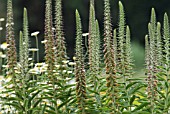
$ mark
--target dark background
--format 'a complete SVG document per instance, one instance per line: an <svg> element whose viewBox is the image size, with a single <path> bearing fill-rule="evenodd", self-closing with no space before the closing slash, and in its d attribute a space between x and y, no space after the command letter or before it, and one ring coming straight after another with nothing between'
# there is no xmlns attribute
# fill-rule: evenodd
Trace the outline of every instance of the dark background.
<svg viewBox="0 0 170 114"><path fill-rule="evenodd" d="M132 48L133 48L135 60L137 65L142 67L144 58L143 60L144 51L142 47L144 47L144 37L146 33L147 35L147 25L150 19L150 12L152 7L154 7L156 11L158 21L162 22L164 12L166 12L170 15L170 0L121 0L124 5L125 9L126 17L126 23L130 26L131 30L132 40L133 44ZM41 60L43 60L44 50L43 46L40 42L45 38L43 38L44 24L44 12L45 0L13 0L14 15L15 31L17 46L18 48L18 39L19 39L18 35L20 30L22 30L22 17L23 9L25 6L28 10L29 22L29 29L30 33L37 31L40 31L39 40L40 50L41 56ZM75 10L78 9L80 13L82 19L83 25L83 32L88 32L88 26L89 4L89 0L63 0L63 11L64 25L64 29L67 47L67 51L69 56L71 57L74 55L75 33ZM96 17L99 21L101 30L101 34L103 31L103 0L95 0L96 16ZM118 0L110 0L113 28L117 28L118 18ZM0 0L0 18L6 18L6 4L7 0ZM34 37L30 37L31 41L31 47L35 47L35 39ZM4 42L5 40L5 30L3 30L0 37ZM3 22L1 26L5 27L5 22Z"/></svg>

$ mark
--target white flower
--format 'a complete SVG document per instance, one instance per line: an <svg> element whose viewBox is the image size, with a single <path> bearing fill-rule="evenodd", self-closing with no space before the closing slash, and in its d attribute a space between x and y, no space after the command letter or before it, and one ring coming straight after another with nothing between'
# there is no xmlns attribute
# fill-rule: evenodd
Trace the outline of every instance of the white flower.
<svg viewBox="0 0 170 114"><path fill-rule="evenodd" d="M46 63L36 63L35 66L42 66Z"/></svg>
<svg viewBox="0 0 170 114"><path fill-rule="evenodd" d="M67 71L68 74L74 73L71 71Z"/></svg>
<svg viewBox="0 0 170 114"><path fill-rule="evenodd" d="M83 33L82 36L88 36L90 34L88 33Z"/></svg>
<svg viewBox="0 0 170 114"><path fill-rule="evenodd" d="M17 70L15 70L15 73L20 74L21 72Z"/></svg>
<svg viewBox="0 0 170 114"><path fill-rule="evenodd" d="M52 30L55 30L54 26L53 28L52 26Z"/></svg>
<svg viewBox="0 0 170 114"><path fill-rule="evenodd" d="M66 73L67 71L68 70L63 70L63 73Z"/></svg>
<svg viewBox="0 0 170 114"><path fill-rule="evenodd" d="M42 73L47 71L47 68L44 67L40 67L40 72Z"/></svg>
<svg viewBox="0 0 170 114"><path fill-rule="evenodd" d="M67 65L62 65L63 68L67 67Z"/></svg>
<svg viewBox="0 0 170 114"><path fill-rule="evenodd" d="M27 50L34 52L40 50L36 48L31 48Z"/></svg>
<svg viewBox="0 0 170 114"><path fill-rule="evenodd" d="M0 22L4 21L5 19L4 18L0 18Z"/></svg>
<svg viewBox="0 0 170 114"><path fill-rule="evenodd" d="M44 44L48 41L46 40L41 41L42 44Z"/></svg>
<svg viewBox="0 0 170 114"><path fill-rule="evenodd" d="M4 54L0 56L2 58L6 58L6 55Z"/></svg>
<svg viewBox="0 0 170 114"><path fill-rule="evenodd" d="M76 64L75 62L69 62L68 64L72 66Z"/></svg>
<svg viewBox="0 0 170 114"><path fill-rule="evenodd" d="M3 68L8 68L10 66L6 65L2 65Z"/></svg>
<svg viewBox="0 0 170 114"><path fill-rule="evenodd" d="M1 28L0 26L0 31L3 30L2 26Z"/></svg>
<svg viewBox="0 0 170 114"><path fill-rule="evenodd" d="M36 36L41 32L37 31L32 33L31 32L31 36Z"/></svg>
<svg viewBox="0 0 170 114"><path fill-rule="evenodd" d="M51 48L54 50L56 50L56 47Z"/></svg>
<svg viewBox="0 0 170 114"><path fill-rule="evenodd" d="M5 42L1 44L0 47L0 48L4 50L8 48L7 47L10 45Z"/></svg>
<svg viewBox="0 0 170 114"><path fill-rule="evenodd" d="M58 68L61 66L59 65L54 65Z"/></svg>
<svg viewBox="0 0 170 114"><path fill-rule="evenodd" d="M53 70L53 72L56 72L56 70Z"/></svg>
<svg viewBox="0 0 170 114"><path fill-rule="evenodd" d="M55 75L59 75L61 73L54 73Z"/></svg>
<svg viewBox="0 0 170 114"><path fill-rule="evenodd" d="M40 72L38 68L36 67L32 69L31 68L29 72L33 74L39 74Z"/></svg>
<svg viewBox="0 0 170 114"><path fill-rule="evenodd" d="M66 60L61 61L65 64L66 64L70 61Z"/></svg>
<svg viewBox="0 0 170 114"><path fill-rule="evenodd" d="M32 59L33 58L28 58L28 61L31 61Z"/></svg>
<svg viewBox="0 0 170 114"><path fill-rule="evenodd" d="M73 60L76 60L76 57L73 57Z"/></svg>
<svg viewBox="0 0 170 114"><path fill-rule="evenodd" d="M48 67L48 64L44 64L43 67Z"/></svg>

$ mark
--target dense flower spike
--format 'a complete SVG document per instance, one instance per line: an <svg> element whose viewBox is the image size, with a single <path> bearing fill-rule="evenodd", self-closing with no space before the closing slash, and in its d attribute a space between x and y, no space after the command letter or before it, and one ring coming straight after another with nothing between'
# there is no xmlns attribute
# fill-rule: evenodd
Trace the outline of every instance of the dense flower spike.
<svg viewBox="0 0 170 114"><path fill-rule="evenodd" d="M154 8L152 8L151 13L151 18L150 22L151 28L149 29L151 29L149 34L150 42L150 43L152 47L150 48L153 49L149 51L152 51L153 55L152 54L153 58L153 62L152 60L153 64L154 73L157 73L157 61L158 63L157 58L156 51L155 51L157 48L156 41L157 43L157 34L156 19L156 14ZM152 44L151 43L153 43L153 47Z"/></svg>
<svg viewBox="0 0 170 114"><path fill-rule="evenodd" d="M56 56L57 54L56 62L57 64L61 65L63 64L62 60L63 61L67 59L66 50L65 41L63 29L63 24L62 9L62 0L55 0L55 30L56 34L55 32L56 48Z"/></svg>
<svg viewBox="0 0 170 114"><path fill-rule="evenodd" d="M170 34L169 21L167 13L165 13L164 16L164 20L163 33L164 47L164 51L163 60L164 58L163 64L164 70L163 74L164 73L166 78L164 79L166 79L165 92L165 99L166 97L164 107L164 112L166 112L166 114L170 113L169 112L170 104L169 106L170 98L169 100L170 96L170 88L169 90L170 86L170 81L169 83L170 77Z"/></svg>
<svg viewBox="0 0 170 114"><path fill-rule="evenodd" d="M115 65L114 56L113 44L112 37L112 36L111 18L109 17L111 17L110 12L110 5L109 0L104 0L104 55L105 63L107 78L106 76L108 90L108 94L109 94L108 98L110 101L109 105L111 105L111 109L113 113L117 112L118 108L118 104L117 99L118 101L117 85L118 87L117 81Z"/></svg>
<svg viewBox="0 0 170 114"><path fill-rule="evenodd" d="M89 50L88 48L89 52L89 62L90 78L92 82L94 85L94 91L97 91L98 85L99 85L98 80L99 77L98 77L100 70L99 72L100 58L100 34L98 22L95 19L95 13L93 4L91 2L90 8L90 12L89 27ZM97 98L96 99L97 101Z"/></svg>
<svg viewBox="0 0 170 114"><path fill-rule="evenodd" d="M19 62L22 62L22 59L23 55L22 57L23 53L23 35L22 31L20 31L19 36L20 36L19 45Z"/></svg>
<svg viewBox="0 0 170 114"><path fill-rule="evenodd" d="M117 65L117 33L116 29L114 29L113 34L113 40L114 52L114 59L116 60L114 60Z"/></svg>
<svg viewBox="0 0 170 114"><path fill-rule="evenodd" d="M149 69L149 54L150 56L149 51L149 39L148 35L145 35L145 61L146 71L146 75Z"/></svg>
<svg viewBox="0 0 170 114"><path fill-rule="evenodd" d="M154 41L155 43L154 38L152 35L153 30L152 32L152 27L151 23L148 24L149 36L150 41L149 44L149 51L150 49L149 54L149 62L147 76L148 74L147 82L148 80L148 86L147 88L148 96L151 106L151 113L154 114L155 103L156 97L157 84L156 75L156 67L154 63L154 56L155 52L154 48L155 46Z"/></svg>
<svg viewBox="0 0 170 114"><path fill-rule="evenodd" d="M131 43L130 38L131 38L130 34L130 30L128 25L126 28L126 39L125 54L125 74L127 78L132 77L133 73L133 65L134 67L132 55Z"/></svg>
<svg viewBox="0 0 170 114"><path fill-rule="evenodd" d="M161 50L163 50L162 46L162 42L161 31L161 26L160 22L157 22L157 37L156 41L157 39L156 44L157 48L156 51L156 56L157 60L155 61L157 61L157 65L160 66L162 66L163 56L163 51Z"/></svg>
<svg viewBox="0 0 170 114"><path fill-rule="evenodd" d="M119 25L118 32L118 37L117 41L118 39L117 50L117 68L118 72L124 76L124 71L125 73L124 67L124 63L125 65L124 60L124 55L125 51L124 53L125 43L124 44L125 40L125 19L124 8L121 2L119 0L119 22L118 27Z"/></svg>
<svg viewBox="0 0 170 114"><path fill-rule="evenodd" d="M22 52L23 52L21 56L20 54L20 60L21 60L20 62L21 66L21 70L22 76L25 76L22 78L28 80L30 78L28 74L29 68L29 60L28 62L29 54L29 39L28 24L27 10L28 9L24 8L23 19L23 32L22 45L21 43L22 47Z"/></svg>
<svg viewBox="0 0 170 114"><path fill-rule="evenodd" d="M96 64L96 69L98 72L99 73L100 66L101 60L100 62L101 58L101 53L100 48L101 50L101 46L100 42L101 44L100 37L100 29L98 21L96 19L96 47L95 45L96 49L96 62L95 60Z"/></svg>
<svg viewBox="0 0 170 114"><path fill-rule="evenodd" d="M12 4L12 0L8 0L7 3L7 15L6 30L6 41L8 46L7 49L7 62L9 75L12 75L13 78L15 78L14 72L14 68L16 65L17 61L17 57L15 44L14 31L13 24L14 26L13 17L13 13Z"/></svg>
<svg viewBox="0 0 170 114"><path fill-rule="evenodd" d="M82 40L82 28L80 16L77 10L76 11L76 65L75 69L76 83L76 88L77 100L79 108L79 112L80 110L81 114L85 114L85 106L86 90L86 81L85 76L84 61L83 53Z"/></svg>
<svg viewBox="0 0 170 114"><path fill-rule="evenodd" d="M53 76L53 71L55 68L55 53L54 46L55 48L54 40L54 36L52 28L53 28L52 19L52 8L51 4L52 4L51 0L46 0L46 4L45 15L45 29L44 38L47 42L45 44L45 60L47 65L48 63L48 67L47 69L49 78L51 79L49 80L54 80L52 74Z"/></svg>
<svg viewBox="0 0 170 114"><path fill-rule="evenodd" d="M95 60L94 61L95 57L94 58L95 54L95 46L96 42L95 41L96 37L96 33L95 20L95 12L94 7L91 2L90 7L89 22L89 36L88 40L89 44L88 42L89 46L89 50L88 48L89 52L89 59L90 69L93 68L94 65L93 64Z"/></svg>
<svg viewBox="0 0 170 114"><path fill-rule="evenodd" d="M157 28L156 15L154 8L152 8L151 12L151 16L150 23L148 25L148 34L149 32L148 36L145 37L145 56L146 70L148 86L147 89L148 96L150 103L151 108L149 109L151 109L151 113L154 114L155 112L155 101L157 98L157 81L158 83L156 76L158 72L158 68L157 70L158 64L158 56L159 58L157 51L158 53L157 48L161 48L156 46L159 46L155 44L159 43L158 42L158 37L160 37L160 34L158 33L160 31L160 27L159 24ZM158 30L159 28L159 31Z"/></svg>

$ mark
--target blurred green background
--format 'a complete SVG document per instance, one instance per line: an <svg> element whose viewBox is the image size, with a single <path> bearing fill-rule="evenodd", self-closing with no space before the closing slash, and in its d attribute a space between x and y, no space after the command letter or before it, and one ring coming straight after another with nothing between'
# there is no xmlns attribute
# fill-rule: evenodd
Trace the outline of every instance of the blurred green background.
<svg viewBox="0 0 170 114"><path fill-rule="evenodd" d="M158 21L162 21L164 12L166 12L170 15L170 0L121 0L124 5L125 9L126 17L126 22L130 26L131 30L132 40L133 44L132 46L136 65L136 69L137 68L143 67L144 61L144 37L146 33L147 35L147 23L149 22L150 18L150 11L153 6L156 10L157 16ZM18 48L18 38L19 40L18 34L21 29L22 31L22 12L24 7L28 8L29 22L29 29L30 33L37 31L40 31L39 40L41 59L43 61L44 50L43 46L44 45L40 43L44 38L43 39L44 23L44 12L45 0L13 0L14 15L15 29L15 33L17 46ZM74 55L75 33L75 17L74 13L76 9L78 9L82 18L83 26L83 32L88 32L88 26L89 4L89 0L63 0L63 10L64 26L65 38L66 36L67 51L70 58ZM101 34L103 31L103 0L95 0L96 16L96 17L99 21L101 30ZM113 28L117 28L118 18L118 0L110 0L111 5L111 9ZM0 18L6 18L6 4L7 0L0 0ZM0 37L2 41L5 41L5 28L1 33ZM31 47L35 47L35 38L30 36L31 40ZM2 23L3 29L5 26L5 22Z"/></svg>

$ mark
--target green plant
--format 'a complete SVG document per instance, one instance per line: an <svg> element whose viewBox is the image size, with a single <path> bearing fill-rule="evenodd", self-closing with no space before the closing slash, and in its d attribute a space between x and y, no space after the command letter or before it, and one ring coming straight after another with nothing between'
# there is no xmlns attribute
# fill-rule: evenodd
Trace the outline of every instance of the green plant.
<svg viewBox="0 0 170 114"><path fill-rule="evenodd" d="M85 114L86 110L85 112L85 107L86 91L86 81L85 76L84 61L83 53L82 42L82 28L80 16L77 10L76 11L76 31L77 29L76 36L76 65L75 69L76 83L77 81L76 85L76 89L77 101L79 109L79 111L81 114Z"/></svg>
<svg viewBox="0 0 170 114"><path fill-rule="evenodd" d="M7 64L3 66L4 68L4 77L3 90L0 90L0 111L5 114L58 114L141 114L158 114L162 113L166 114L170 114L170 92L169 88L170 84L170 45L170 38L169 21L167 13L164 15L163 30L161 30L161 22L157 22L155 10L152 7L150 21L148 25L148 33L145 37L145 76L141 77L134 76L135 69L133 64L134 60L132 55L131 36L130 27L126 24L125 13L123 4L119 1L119 15L118 28L113 28L111 20L110 0L104 0L104 36L103 49L101 47L102 40L101 40L99 23L96 18L95 7L94 9L95 4L94 0L90 0L89 15L89 28L88 45L87 42L87 37L85 37L85 45L84 45L82 24L79 12L77 9L75 13L76 25L76 41L74 63L68 60L66 52L64 33L63 29L62 2L61 0L55 0L55 4L54 17L53 14L53 0L46 0L45 9L44 37L45 53L45 63L39 63L38 54L37 57L37 64L34 60L34 51L38 50L30 49L29 34L29 24L26 7L24 8L23 17L23 29L20 33L19 44L19 53L17 58L13 26L13 17L12 0L7 0L7 22L6 27L7 55ZM103 55L102 56L101 50L103 50ZM53 16L55 19L53 24ZM84 52L86 48L88 52ZM32 53L32 59L30 56Z"/></svg>

